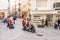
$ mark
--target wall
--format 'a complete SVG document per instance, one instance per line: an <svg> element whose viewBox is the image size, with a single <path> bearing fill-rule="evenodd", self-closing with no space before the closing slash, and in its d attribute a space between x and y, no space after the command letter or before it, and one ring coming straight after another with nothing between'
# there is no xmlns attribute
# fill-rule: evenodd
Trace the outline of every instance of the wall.
<svg viewBox="0 0 60 40"><path fill-rule="evenodd" d="M31 0L31 10L35 10L36 8L36 0Z"/></svg>
<svg viewBox="0 0 60 40"><path fill-rule="evenodd" d="M36 6L38 10L46 10L47 8L47 1L49 0L36 0Z"/></svg>
<svg viewBox="0 0 60 40"><path fill-rule="evenodd" d="M55 10L53 9L53 4L54 2L60 2L60 0L31 0L31 8L34 9L37 7L38 10ZM37 5L40 5L40 7L37 6ZM44 2L44 1L46 1ZM40 4L41 4L41 5Z"/></svg>
<svg viewBox="0 0 60 40"><path fill-rule="evenodd" d="M5 9L7 9L8 5L8 0L0 0L0 10Z"/></svg>

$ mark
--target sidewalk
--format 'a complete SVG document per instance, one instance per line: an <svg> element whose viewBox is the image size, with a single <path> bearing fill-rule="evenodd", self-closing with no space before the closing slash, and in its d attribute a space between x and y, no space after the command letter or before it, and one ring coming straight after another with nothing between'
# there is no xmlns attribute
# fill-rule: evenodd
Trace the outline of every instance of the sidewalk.
<svg viewBox="0 0 60 40"><path fill-rule="evenodd" d="M58 30L56 30L50 27L44 28L37 28L36 26L36 33L33 33L25 31L22 30L22 19L17 19L16 22L17 23L13 26L16 28L12 29L9 29L6 25L8 24L0 24L0 40L60 40L60 30L56 29Z"/></svg>

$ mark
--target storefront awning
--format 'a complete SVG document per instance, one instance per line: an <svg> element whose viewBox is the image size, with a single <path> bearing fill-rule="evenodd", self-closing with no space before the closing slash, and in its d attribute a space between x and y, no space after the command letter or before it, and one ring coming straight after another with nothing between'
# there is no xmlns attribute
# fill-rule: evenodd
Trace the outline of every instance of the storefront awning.
<svg viewBox="0 0 60 40"><path fill-rule="evenodd" d="M56 11L36 11L34 12L29 13L31 14L58 14L58 12Z"/></svg>

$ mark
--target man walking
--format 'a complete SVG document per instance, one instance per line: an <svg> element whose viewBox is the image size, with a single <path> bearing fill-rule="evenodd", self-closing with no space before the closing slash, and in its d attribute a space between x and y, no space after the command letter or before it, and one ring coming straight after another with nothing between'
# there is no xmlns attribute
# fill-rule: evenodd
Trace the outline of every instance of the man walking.
<svg viewBox="0 0 60 40"><path fill-rule="evenodd" d="M17 18L17 16L14 16L13 19L15 25L15 21Z"/></svg>

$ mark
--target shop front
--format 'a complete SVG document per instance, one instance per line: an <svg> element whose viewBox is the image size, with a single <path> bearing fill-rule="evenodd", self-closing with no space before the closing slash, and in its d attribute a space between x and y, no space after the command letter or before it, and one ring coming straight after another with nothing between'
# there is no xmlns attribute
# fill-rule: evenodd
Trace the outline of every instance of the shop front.
<svg viewBox="0 0 60 40"><path fill-rule="evenodd" d="M1 10L0 13L0 19L3 19L7 17L8 15L8 11L6 10Z"/></svg>
<svg viewBox="0 0 60 40"><path fill-rule="evenodd" d="M31 15L31 20L32 20L34 25L37 25L42 24L42 18L44 21L44 25L45 23L46 18L48 21L48 25L53 26L53 22L57 14L57 12L56 11L52 12L51 11L49 12L32 12Z"/></svg>
<svg viewBox="0 0 60 40"><path fill-rule="evenodd" d="M3 19L5 15L4 12L0 12L0 19Z"/></svg>

